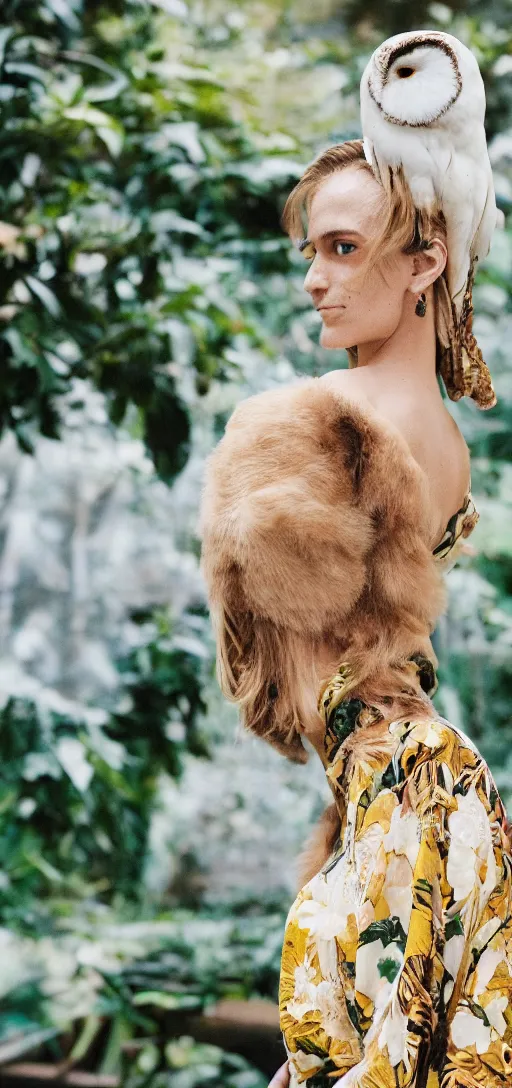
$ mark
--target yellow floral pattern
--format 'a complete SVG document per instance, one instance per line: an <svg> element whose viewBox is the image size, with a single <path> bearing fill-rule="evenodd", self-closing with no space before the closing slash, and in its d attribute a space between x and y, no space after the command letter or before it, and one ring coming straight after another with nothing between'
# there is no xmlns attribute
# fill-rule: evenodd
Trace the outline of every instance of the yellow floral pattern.
<svg viewBox="0 0 512 1088"><path fill-rule="evenodd" d="M512 861L508 853L505 812L488 767L470 740L442 717L391 722L356 698L340 698L351 668L344 662L319 700L326 720L327 775L342 819L339 840L324 867L301 890L288 915L284 939L279 1001L282 1028L290 1062L291 1087L322 1088L336 1083L341 1088L503 1088L512 1083Z"/></svg>
<svg viewBox="0 0 512 1088"><path fill-rule="evenodd" d="M319 708L325 719L326 773L339 811L341 826L338 841L323 868L301 889L287 916L283 946L279 999L281 1026L289 1060L291 1088L424 1088L505 1088L512 1085L512 869L505 810L487 765L469 738L432 710L432 716L396 721L385 720L379 710L344 692L350 677L350 664L344 661L319 698ZM446 563L453 558L453 549L472 529L478 516L468 501L451 526L451 539L438 553ZM425 686L425 663L411 658L411 667Z"/></svg>

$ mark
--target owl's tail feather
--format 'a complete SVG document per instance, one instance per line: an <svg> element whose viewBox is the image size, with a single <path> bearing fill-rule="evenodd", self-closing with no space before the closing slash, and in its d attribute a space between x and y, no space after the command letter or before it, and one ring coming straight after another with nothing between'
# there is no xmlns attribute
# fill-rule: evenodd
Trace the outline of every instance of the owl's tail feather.
<svg viewBox="0 0 512 1088"><path fill-rule="evenodd" d="M472 330L473 320L473 310L472 293L475 271L476 257L472 262L461 312L460 325L461 350L463 358L464 373L471 390L469 395L474 399L480 408L485 409L493 407L497 400L490 373Z"/></svg>
<svg viewBox="0 0 512 1088"><path fill-rule="evenodd" d="M438 353L438 366L450 399L456 400L465 395L462 389L461 356L459 341L458 325L455 309L451 299L447 281L443 273L436 282L435 287L437 349Z"/></svg>
<svg viewBox="0 0 512 1088"><path fill-rule="evenodd" d="M467 395L475 400L479 408L484 410L493 407L497 400L490 373L472 330L473 314L472 292L475 267L473 260L468 278L461 311L459 316L450 294L444 274L436 283L436 328L438 343L438 366L449 397L455 401Z"/></svg>

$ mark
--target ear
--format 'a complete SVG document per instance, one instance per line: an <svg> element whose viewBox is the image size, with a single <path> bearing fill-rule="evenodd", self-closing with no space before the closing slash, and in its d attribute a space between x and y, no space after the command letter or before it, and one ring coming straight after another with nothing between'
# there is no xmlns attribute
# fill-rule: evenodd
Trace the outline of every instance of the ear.
<svg viewBox="0 0 512 1088"><path fill-rule="evenodd" d="M443 272L448 260L448 253L446 244L440 237L434 237L428 247L413 254L411 276L408 288L413 295L418 295L425 291L430 285L434 283Z"/></svg>

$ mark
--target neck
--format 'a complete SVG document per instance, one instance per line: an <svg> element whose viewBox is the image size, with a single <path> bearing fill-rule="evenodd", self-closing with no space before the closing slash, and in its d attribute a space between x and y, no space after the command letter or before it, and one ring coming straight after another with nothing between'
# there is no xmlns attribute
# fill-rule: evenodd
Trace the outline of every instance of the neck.
<svg viewBox="0 0 512 1088"><path fill-rule="evenodd" d="M393 382L400 382L408 385L414 383L415 388L428 389L440 393L435 369L436 341L433 288L431 286L426 293L427 309L424 317L420 317L415 313L416 299L410 292L406 297L400 321L392 334L385 339L367 342L357 346L358 352L357 368L370 367L384 377L388 374L393 377Z"/></svg>

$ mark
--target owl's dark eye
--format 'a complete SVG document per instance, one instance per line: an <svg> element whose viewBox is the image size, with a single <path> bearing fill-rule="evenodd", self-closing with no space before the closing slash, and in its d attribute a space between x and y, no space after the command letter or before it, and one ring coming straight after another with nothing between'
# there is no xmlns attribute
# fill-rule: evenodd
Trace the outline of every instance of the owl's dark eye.
<svg viewBox="0 0 512 1088"><path fill-rule="evenodd" d="M398 76L403 79L411 76L415 71L415 69L411 67L403 66L399 68L398 67L397 72Z"/></svg>

